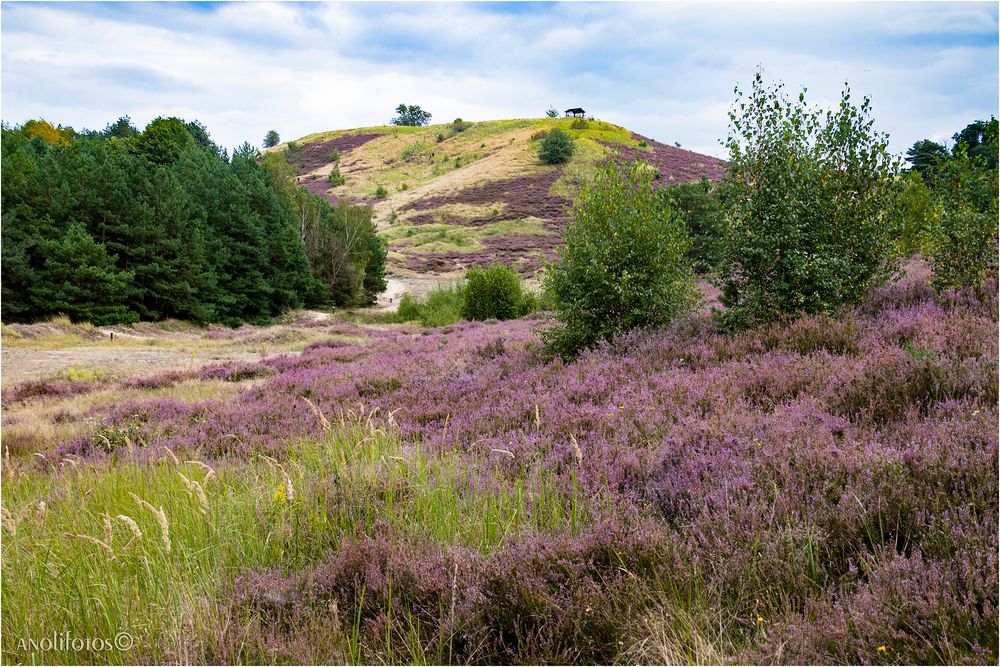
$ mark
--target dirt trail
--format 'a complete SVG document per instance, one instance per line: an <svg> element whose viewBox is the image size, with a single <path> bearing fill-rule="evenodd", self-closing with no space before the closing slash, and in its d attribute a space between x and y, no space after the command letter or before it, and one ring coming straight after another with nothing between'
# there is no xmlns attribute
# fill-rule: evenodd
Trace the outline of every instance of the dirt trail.
<svg viewBox="0 0 1000 667"><path fill-rule="evenodd" d="M133 346L77 346L58 349L37 349L18 347L4 347L0 353L0 379L4 387L27 380L53 377L71 367L81 367L100 371L110 376L133 377L149 375L171 370L188 370L223 360L238 359L250 360L261 358L259 354L239 351L207 353L203 351L190 352L166 349L137 349Z"/></svg>
<svg viewBox="0 0 1000 667"><path fill-rule="evenodd" d="M384 311L391 311L397 308L401 297L404 293L408 293L415 298L421 298L440 285L447 285L460 280L463 275L460 271L455 273L422 275L391 276L387 278L387 290L379 295L375 308Z"/></svg>

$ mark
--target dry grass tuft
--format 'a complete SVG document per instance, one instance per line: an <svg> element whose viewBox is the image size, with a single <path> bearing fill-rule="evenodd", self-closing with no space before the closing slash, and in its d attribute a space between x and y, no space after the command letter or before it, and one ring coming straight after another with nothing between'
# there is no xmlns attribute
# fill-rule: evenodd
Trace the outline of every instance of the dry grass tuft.
<svg viewBox="0 0 1000 667"><path fill-rule="evenodd" d="M67 536L75 537L92 543L99 547L106 552L110 560L117 560L114 551L110 545L99 539L88 535L68 533Z"/></svg>
<svg viewBox="0 0 1000 667"><path fill-rule="evenodd" d="M5 508L0 508L0 524L4 530L5 530L12 536L16 536L16 523L11 513Z"/></svg>
<svg viewBox="0 0 1000 667"><path fill-rule="evenodd" d="M142 533L134 519L126 515L121 514L116 517L125 524L133 534L133 541L140 540L142 537Z"/></svg>
<svg viewBox="0 0 1000 667"><path fill-rule="evenodd" d="M706 617L700 617L683 610L663 605L656 608L641 617L635 631L632 643L624 653L624 662L635 664L681 665L720 665L732 662L725 649L728 643L724 640L721 625L716 626Z"/></svg>
<svg viewBox="0 0 1000 667"><path fill-rule="evenodd" d="M211 479L216 476L216 471L209 465L201 461L195 460L189 460L185 462L189 464L195 465L203 469L206 473L205 477L203 481L205 484Z"/></svg>
<svg viewBox="0 0 1000 667"><path fill-rule="evenodd" d="M162 540L167 553L171 552L171 543L169 533L169 527L167 517L162 508L158 509L138 496L134 493L130 492L130 496L140 505L149 510L155 517L160 528Z"/></svg>

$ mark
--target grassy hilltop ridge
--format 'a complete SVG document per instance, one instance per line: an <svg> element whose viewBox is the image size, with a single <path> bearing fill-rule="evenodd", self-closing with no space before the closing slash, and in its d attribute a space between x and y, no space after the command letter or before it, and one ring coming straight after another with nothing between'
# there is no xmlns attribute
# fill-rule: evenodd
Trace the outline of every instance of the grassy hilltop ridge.
<svg viewBox="0 0 1000 667"><path fill-rule="evenodd" d="M379 228L389 242L391 272L396 275L447 274L499 260L525 275L533 275L561 244L561 231L582 182L586 181L598 163L617 151L622 159L643 159L656 169L663 184L721 177L725 164L722 160L656 142L609 122L566 118L541 118L439 124L421 127L382 126L315 133L270 150L285 150L301 185L333 202L345 201L373 205ZM546 165L537 158L538 142L552 128L564 129L574 138L575 155L564 165ZM343 184L331 185L330 174L336 170L343 179Z"/></svg>

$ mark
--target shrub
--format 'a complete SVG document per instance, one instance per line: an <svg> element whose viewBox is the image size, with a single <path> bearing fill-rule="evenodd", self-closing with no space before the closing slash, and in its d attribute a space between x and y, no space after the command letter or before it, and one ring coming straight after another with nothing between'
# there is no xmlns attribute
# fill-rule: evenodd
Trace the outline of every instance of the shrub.
<svg viewBox="0 0 1000 667"><path fill-rule="evenodd" d="M894 224L894 235L901 254L907 257L918 251L924 251L927 247L933 220L933 208L932 193L917 170L908 173L903 179L893 208Z"/></svg>
<svg viewBox="0 0 1000 667"><path fill-rule="evenodd" d="M404 293L397 308L397 320L400 322L419 321L421 314L420 307L409 293Z"/></svg>
<svg viewBox="0 0 1000 667"><path fill-rule="evenodd" d="M623 164L610 161L599 166L595 181L583 187L580 204L566 229L560 262L549 269L546 282L555 299L559 324L542 335L550 351L571 358L584 348L635 328L665 324L694 304L697 293L690 261L686 256L690 243L683 221L653 190L650 173L642 162Z"/></svg>
<svg viewBox="0 0 1000 667"><path fill-rule="evenodd" d="M400 156L401 160L405 161L422 154L426 151L427 146L422 140L411 144L403 150Z"/></svg>
<svg viewBox="0 0 1000 667"><path fill-rule="evenodd" d="M388 190L383 186L379 185L376 189L374 193L374 199L382 199L388 196Z"/></svg>
<svg viewBox="0 0 1000 667"><path fill-rule="evenodd" d="M898 270L889 217L898 165L886 150L887 136L873 132L868 98L855 108L846 87L836 111L818 112L808 108L803 91L793 103L785 96L782 85L766 88L758 71L748 99L740 93L730 116L729 148L730 164L725 197L728 225L720 271L723 304L728 307L719 319L724 326L741 327L799 312L831 312L844 303L857 303L873 287L885 283Z"/></svg>
<svg viewBox="0 0 1000 667"><path fill-rule="evenodd" d="M587 120L578 118L571 123L570 128L573 130L583 130L589 128L589 124Z"/></svg>
<svg viewBox="0 0 1000 667"><path fill-rule="evenodd" d="M456 118L452 124L453 131L457 133L461 133L471 126L471 123L464 122L461 118Z"/></svg>
<svg viewBox="0 0 1000 667"><path fill-rule="evenodd" d="M963 143L956 150L954 158L939 163L935 173L934 216L929 252L934 274L932 283L937 291L967 287L980 287L987 274L997 270L997 243L998 185L996 169L984 169L981 158L970 158ZM991 143L996 147L995 136Z"/></svg>
<svg viewBox="0 0 1000 667"><path fill-rule="evenodd" d="M330 157L330 161L333 162L339 162L340 158L340 153L338 149L335 149L331 152Z"/></svg>
<svg viewBox="0 0 1000 667"><path fill-rule="evenodd" d="M420 319L423 326L434 327L452 324L461 320L461 310L464 297L464 285L459 284L448 286L440 286L429 293L423 305L423 311Z"/></svg>
<svg viewBox="0 0 1000 667"><path fill-rule="evenodd" d="M345 179L341 173L338 166L335 164L333 168L328 176L328 181L332 187L336 187L345 184Z"/></svg>
<svg viewBox="0 0 1000 667"><path fill-rule="evenodd" d="M144 443L142 435L142 425L137 416L131 416L129 421L103 426L95 431L91 439L91 444L94 449L101 450L107 453L111 453L122 447L142 446Z"/></svg>
<svg viewBox="0 0 1000 667"><path fill-rule="evenodd" d="M550 118L555 118L559 116L559 111L555 108L550 106L546 111L545 115Z"/></svg>
<svg viewBox="0 0 1000 667"><path fill-rule="evenodd" d="M444 134L439 132L436 136L436 142L439 143L444 142L445 138Z"/></svg>
<svg viewBox="0 0 1000 667"><path fill-rule="evenodd" d="M542 139L538 154L541 161L548 164L557 164L567 162L572 156L575 149L572 138L564 131L558 128L553 128Z"/></svg>
<svg viewBox="0 0 1000 667"><path fill-rule="evenodd" d="M697 271L704 273L713 270L719 262L725 226L724 216L721 202L713 190L712 183L704 176L700 182L674 185L659 191L684 220L691 238L692 244L688 254L692 260ZM654 179L660 176L656 173Z"/></svg>
<svg viewBox="0 0 1000 667"><path fill-rule="evenodd" d="M437 327L455 323L461 320L465 288L463 284L439 286L430 292L423 301L417 301L408 293L403 295L396 312L395 321L401 323L417 321L424 327Z"/></svg>
<svg viewBox="0 0 1000 667"><path fill-rule="evenodd" d="M505 320L514 319L530 312L526 310L532 306L530 299L526 299L519 276L509 268L500 264L495 264L487 268L474 267L467 271L464 303L461 310L463 318L473 320L483 320L492 319Z"/></svg>

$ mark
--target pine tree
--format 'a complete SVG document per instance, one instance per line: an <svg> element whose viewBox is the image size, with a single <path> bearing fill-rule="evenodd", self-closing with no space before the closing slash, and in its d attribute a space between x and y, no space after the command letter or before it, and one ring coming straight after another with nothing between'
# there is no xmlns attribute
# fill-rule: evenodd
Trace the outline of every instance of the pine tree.
<svg viewBox="0 0 1000 667"><path fill-rule="evenodd" d="M36 312L48 314L65 313L75 321L87 321L97 324L130 323L138 320L138 315L122 303L134 276L132 272L116 270L115 257L108 255L104 247L92 238L81 223L73 222L60 240L43 240L42 247L46 259L38 281L31 289L31 298Z"/></svg>

